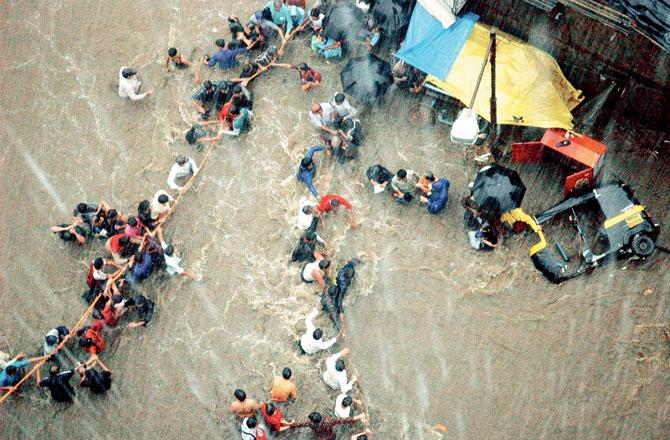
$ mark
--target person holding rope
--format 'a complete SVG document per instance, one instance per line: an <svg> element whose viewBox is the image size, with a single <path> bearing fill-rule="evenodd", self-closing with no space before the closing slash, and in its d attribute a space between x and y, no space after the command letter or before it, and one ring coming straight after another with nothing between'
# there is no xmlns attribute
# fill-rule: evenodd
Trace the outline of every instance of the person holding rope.
<svg viewBox="0 0 670 440"><path fill-rule="evenodd" d="M318 412L314 411L308 415L308 421L302 422L291 422L288 426L297 428L306 427L311 429L315 437L319 440L336 440L336 435L334 430L336 426L344 424L353 424L359 421L365 422L365 413L362 413L354 417L346 418L324 417Z"/></svg>
<svg viewBox="0 0 670 440"><path fill-rule="evenodd" d="M39 362L45 359L47 356L26 359L26 355L22 353L16 356L12 361L10 361L0 373L0 391L9 391L17 384L21 381L25 373L24 369L27 365Z"/></svg>

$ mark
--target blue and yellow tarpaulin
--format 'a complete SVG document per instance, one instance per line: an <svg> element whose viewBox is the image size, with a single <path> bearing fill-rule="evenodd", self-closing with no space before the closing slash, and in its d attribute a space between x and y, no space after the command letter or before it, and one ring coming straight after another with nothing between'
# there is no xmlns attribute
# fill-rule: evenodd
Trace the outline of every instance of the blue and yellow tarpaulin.
<svg viewBox="0 0 670 440"><path fill-rule="evenodd" d="M498 123L546 128L562 128L568 130L573 128L571 111L584 99L580 92L568 82L557 63L550 55L508 34L498 31L496 39L496 91ZM489 43L489 27L477 22L480 17L470 13L459 18L447 29L417 2L403 46L395 56L428 74L428 82L469 106ZM490 116L490 101L491 91L490 66L488 62L473 106L478 114L488 120Z"/></svg>

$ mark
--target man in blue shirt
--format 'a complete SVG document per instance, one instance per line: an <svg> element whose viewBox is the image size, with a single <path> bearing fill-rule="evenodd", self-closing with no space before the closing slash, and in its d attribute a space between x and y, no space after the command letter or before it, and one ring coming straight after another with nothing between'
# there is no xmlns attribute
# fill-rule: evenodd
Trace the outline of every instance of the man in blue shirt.
<svg viewBox="0 0 670 440"><path fill-rule="evenodd" d="M219 49L212 57L205 57L204 63L213 68L218 62L220 69L228 69L236 67L238 65L237 56L243 53L247 50L246 47L237 47L233 49L226 47L226 43L224 39L218 39L215 43Z"/></svg>
<svg viewBox="0 0 670 440"><path fill-rule="evenodd" d="M126 279L129 284L133 285L146 278L150 275L153 267L152 262L152 255L148 252L138 252L135 256L131 266L127 274Z"/></svg>
<svg viewBox="0 0 670 440"><path fill-rule="evenodd" d="M318 192L314 186L312 181L315 176L316 170L316 165L313 161L313 156L316 152L325 150L325 146L313 146L302 160L296 176L299 182L304 182L307 186L310 191L314 196L318 198Z"/></svg>
<svg viewBox="0 0 670 440"><path fill-rule="evenodd" d="M0 391L8 391L20 381L24 375L24 367L29 364L38 362L43 359L43 357L33 358L26 360L26 354L18 354L15 359L8 364L0 373Z"/></svg>

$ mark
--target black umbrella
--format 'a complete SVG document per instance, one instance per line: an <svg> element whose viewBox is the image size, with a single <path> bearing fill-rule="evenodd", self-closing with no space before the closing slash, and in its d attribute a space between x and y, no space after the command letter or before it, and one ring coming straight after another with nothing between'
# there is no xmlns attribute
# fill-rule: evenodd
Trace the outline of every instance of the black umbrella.
<svg viewBox="0 0 670 440"><path fill-rule="evenodd" d="M348 42L354 41L361 32L363 28L363 22L359 16L359 10L352 3L343 3L332 9L324 22L324 36L335 41Z"/></svg>
<svg viewBox="0 0 670 440"><path fill-rule="evenodd" d="M371 10L371 14L376 25L382 27L387 34L392 35L409 23L409 12L405 6L406 0L385 0L383 1L378 1Z"/></svg>
<svg viewBox="0 0 670 440"><path fill-rule="evenodd" d="M477 174L472 191L477 208L482 212L484 217L494 220L501 215L519 207L525 194L526 188L517 172L513 170L497 165L484 168Z"/></svg>
<svg viewBox="0 0 670 440"><path fill-rule="evenodd" d="M343 92L351 96L361 103L372 103L384 95L393 83L392 69L389 63L371 54L351 59L343 69L340 74L341 81L343 88Z"/></svg>

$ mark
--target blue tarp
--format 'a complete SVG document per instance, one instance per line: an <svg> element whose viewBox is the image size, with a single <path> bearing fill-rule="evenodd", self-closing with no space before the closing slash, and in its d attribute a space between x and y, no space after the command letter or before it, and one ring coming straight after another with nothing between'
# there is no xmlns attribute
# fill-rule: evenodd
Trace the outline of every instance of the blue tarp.
<svg viewBox="0 0 670 440"><path fill-rule="evenodd" d="M396 55L400 59L424 72L432 75L440 79L446 78L449 73L463 46L470 36L475 24L479 19L478 15L470 13L458 18L449 28L445 29L440 22L418 3L417 3L413 13L403 46Z"/></svg>

